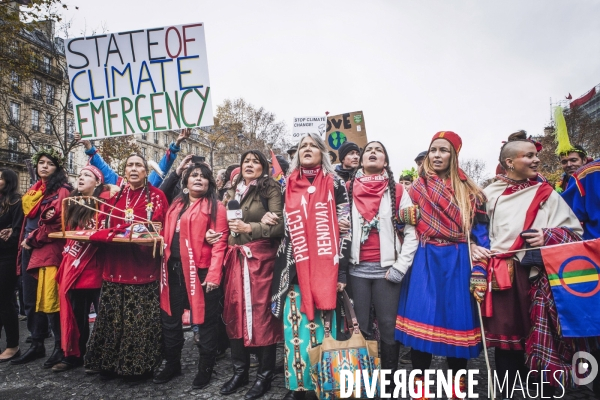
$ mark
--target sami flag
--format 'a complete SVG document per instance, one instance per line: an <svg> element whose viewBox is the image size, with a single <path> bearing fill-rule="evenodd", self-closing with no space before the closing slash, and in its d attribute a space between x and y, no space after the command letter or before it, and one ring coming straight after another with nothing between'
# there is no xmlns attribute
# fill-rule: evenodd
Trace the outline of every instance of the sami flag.
<svg viewBox="0 0 600 400"><path fill-rule="evenodd" d="M275 155L271 149L272 169L272 177L284 187L285 187L285 177L282 169Z"/></svg>
<svg viewBox="0 0 600 400"><path fill-rule="evenodd" d="M600 336L600 239L578 242L542 248L541 252L556 305L562 333L564 337L587 337Z"/></svg>

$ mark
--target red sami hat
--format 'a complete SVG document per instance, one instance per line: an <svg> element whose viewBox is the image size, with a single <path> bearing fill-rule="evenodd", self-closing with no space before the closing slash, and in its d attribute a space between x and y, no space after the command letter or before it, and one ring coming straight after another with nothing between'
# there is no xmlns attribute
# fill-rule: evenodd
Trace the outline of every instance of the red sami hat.
<svg viewBox="0 0 600 400"><path fill-rule="evenodd" d="M440 131L435 134L431 140L430 145L437 139L444 139L448 141L453 147L458 157L460 151L462 147L462 140L459 135L451 131ZM458 164L457 168L459 177L462 181L466 181L467 177L465 173L460 168ZM458 158L456 162L458 163Z"/></svg>

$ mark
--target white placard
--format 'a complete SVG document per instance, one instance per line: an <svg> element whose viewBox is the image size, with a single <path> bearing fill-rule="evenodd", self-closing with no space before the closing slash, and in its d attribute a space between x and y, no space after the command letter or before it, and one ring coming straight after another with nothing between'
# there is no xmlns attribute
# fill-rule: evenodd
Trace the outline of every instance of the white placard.
<svg viewBox="0 0 600 400"><path fill-rule="evenodd" d="M294 118L292 137L293 142L296 143L307 133L312 133L319 134L323 140L324 139L327 126L327 116L313 116L311 117L298 117Z"/></svg>
<svg viewBox="0 0 600 400"><path fill-rule="evenodd" d="M84 138L99 139L134 134L213 125L213 117L204 28L204 23L189 24L106 34L67 40L65 48L71 89L71 93L78 130Z"/></svg>

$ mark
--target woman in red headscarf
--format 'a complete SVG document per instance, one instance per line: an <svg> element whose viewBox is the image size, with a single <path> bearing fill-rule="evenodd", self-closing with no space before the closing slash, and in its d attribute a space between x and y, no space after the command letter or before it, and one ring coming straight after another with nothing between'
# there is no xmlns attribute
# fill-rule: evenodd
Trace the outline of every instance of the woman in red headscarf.
<svg viewBox="0 0 600 400"><path fill-rule="evenodd" d="M57 274L57 280L59 284L61 337L61 344L65 357L61 362L53 366L52 372L63 372L82 365L90 332L89 327L89 315L90 307L93 303L96 312L98 309L100 290L102 283L102 269L96 261L95 255L98 248L96 244L72 240L68 240L63 252L63 259ZM65 224L67 230L86 229L98 229L98 222L96 208L104 208L94 199L85 199L83 204L78 200L70 202L65 210ZM87 165L81 169L75 190L71 192L70 197L81 196L92 196L107 202L111 195L110 187L104 184L104 179L100 170L92 165Z"/></svg>
<svg viewBox="0 0 600 400"><path fill-rule="evenodd" d="M471 267L468 243L470 239L472 246L489 248L489 240L487 236L487 216L483 210L485 198L481 190L458 166L458 156L463 141L455 132L437 132L433 137L423 164L421 175L409 192L414 204L419 205L420 217L416 225L417 234L420 244L416 252L413 264L402 284L396 324L396 339L412 349L411 357L413 368L423 370L429 369L433 354L447 357L449 368L454 371L466 369L467 359L477 357L481 349L481 338L475 303L469 292ZM466 382L461 381L461 390Z"/></svg>

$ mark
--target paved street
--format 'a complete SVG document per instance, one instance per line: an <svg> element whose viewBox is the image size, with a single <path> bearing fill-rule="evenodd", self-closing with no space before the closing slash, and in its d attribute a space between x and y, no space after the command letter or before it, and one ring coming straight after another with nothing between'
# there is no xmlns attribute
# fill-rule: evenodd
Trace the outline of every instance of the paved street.
<svg viewBox="0 0 600 400"><path fill-rule="evenodd" d="M126 383L118 379L107 382L101 382L98 376L89 376L84 374L82 367L59 374L51 372L51 370L42 368L44 358L22 366L13 366L6 363L0 364L0 399L113 399L154 398L159 399L182 398L216 399L225 398L218 393L223 382L230 378L231 371L228 357L218 361L215 374L210 385L202 391L195 391L190 388L196 373L197 350L192 341L192 335L187 331L183 357L183 374L164 385L153 384L150 380L135 384ZM469 363L469 368L480 370L478 390L479 398L486 398L487 385L485 381L485 362L483 355ZM281 372L273 383L273 387L264 399L281 399L286 392ZM594 399L592 392L586 388L568 391L564 399ZM434 358L434 367L445 370L446 366L443 358ZM226 398L230 399L242 399L250 384L237 393ZM27 335L26 322L21 322L22 345L26 348L25 339ZM49 356L53 348L54 342L51 338L46 340L46 349ZM283 357L281 348L278 350L278 365L282 365ZM5 349L5 341L3 337L0 341L1 348ZM255 374L255 370L251 370L251 383Z"/></svg>

